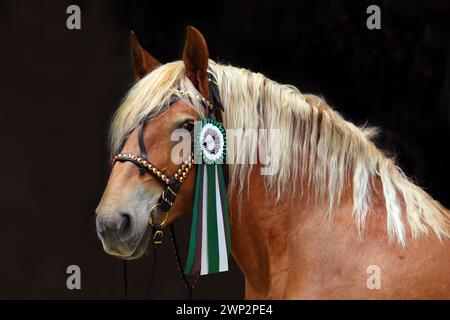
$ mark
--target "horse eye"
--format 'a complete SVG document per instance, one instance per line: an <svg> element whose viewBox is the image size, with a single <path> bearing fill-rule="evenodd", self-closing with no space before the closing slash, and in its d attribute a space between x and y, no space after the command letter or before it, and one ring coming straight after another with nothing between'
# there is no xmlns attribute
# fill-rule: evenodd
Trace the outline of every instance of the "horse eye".
<svg viewBox="0 0 450 320"><path fill-rule="evenodd" d="M192 131L194 127L194 123L188 121L184 123L183 123L181 127L182 128L187 130L191 132Z"/></svg>

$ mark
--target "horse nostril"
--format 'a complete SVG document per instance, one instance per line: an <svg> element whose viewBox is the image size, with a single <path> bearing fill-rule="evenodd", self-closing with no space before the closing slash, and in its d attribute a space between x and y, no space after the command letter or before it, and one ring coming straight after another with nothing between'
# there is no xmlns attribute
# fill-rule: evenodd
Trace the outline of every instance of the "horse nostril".
<svg viewBox="0 0 450 320"><path fill-rule="evenodd" d="M131 215L127 213L121 213L120 216L120 220L118 224L117 225L117 229L119 237L124 240L124 239L128 239L130 235L132 232Z"/></svg>
<svg viewBox="0 0 450 320"><path fill-rule="evenodd" d="M108 242L113 241L117 241L124 242L129 240L133 235L133 218L131 214L125 212L123 213L107 216L97 216L96 223L97 231L100 237L101 238Z"/></svg>

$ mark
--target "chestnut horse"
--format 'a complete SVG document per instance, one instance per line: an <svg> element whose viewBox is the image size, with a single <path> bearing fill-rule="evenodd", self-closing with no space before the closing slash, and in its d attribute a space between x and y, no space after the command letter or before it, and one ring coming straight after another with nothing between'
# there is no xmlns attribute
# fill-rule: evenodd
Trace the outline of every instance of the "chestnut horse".
<svg viewBox="0 0 450 320"><path fill-rule="evenodd" d="M260 145L247 137L229 144L227 158L229 171L228 202L230 213L232 253L245 277L245 299L450 299L450 269L449 212L406 177L393 161L379 150L372 141L374 130L357 127L346 121L320 98L302 93L294 87L277 83L258 73L210 61L206 43L200 32L189 26L182 60L162 65L140 46L135 36L131 35L132 59L136 82L115 114L111 128L110 140L112 153L124 152L139 154L137 126L145 119L147 123L143 136L149 160L169 176L180 166L172 161L171 152L179 141L172 141L171 134L176 128L184 128L205 115L201 97L209 99L207 72L214 72L224 108L222 115L225 128L245 131L255 129L277 129L279 134L268 138L265 153L275 169L267 173L268 162L263 162L261 154L254 156ZM162 193L162 185L153 175L138 175L139 169L130 162L116 162L96 213L97 231L106 252L124 259L137 259L146 252L149 240L149 211ZM185 214L192 213L196 175L192 173L187 176L169 213L166 226ZM175 95L179 99L171 104L166 103Z"/></svg>

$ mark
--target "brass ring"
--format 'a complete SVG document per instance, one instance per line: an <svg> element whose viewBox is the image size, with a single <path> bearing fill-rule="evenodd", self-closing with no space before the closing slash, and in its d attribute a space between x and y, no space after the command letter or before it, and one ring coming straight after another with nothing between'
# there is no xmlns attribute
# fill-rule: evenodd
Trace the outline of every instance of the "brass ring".
<svg viewBox="0 0 450 320"><path fill-rule="evenodd" d="M153 222L153 218L152 213L154 209L160 205L161 204L157 203L153 205L150 210L150 216L148 222L151 226L156 226ZM169 214L168 212L165 212L165 216L163 220L159 225L161 227L167 222Z"/></svg>

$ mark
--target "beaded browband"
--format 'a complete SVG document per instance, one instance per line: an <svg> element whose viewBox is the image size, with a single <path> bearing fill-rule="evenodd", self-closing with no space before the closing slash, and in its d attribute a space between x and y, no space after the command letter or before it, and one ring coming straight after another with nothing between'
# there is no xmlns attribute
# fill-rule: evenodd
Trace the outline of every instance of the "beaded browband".
<svg viewBox="0 0 450 320"><path fill-rule="evenodd" d="M113 162L118 161L128 161L132 162L138 166L145 169L145 171L153 175L163 182L164 184L169 185L170 183L170 178L149 161L130 153L119 153L112 158ZM174 175L173 174L174 179L182 183L192 168L194 159L193 156L189 156L187 160L184 161Z"/></svg>

